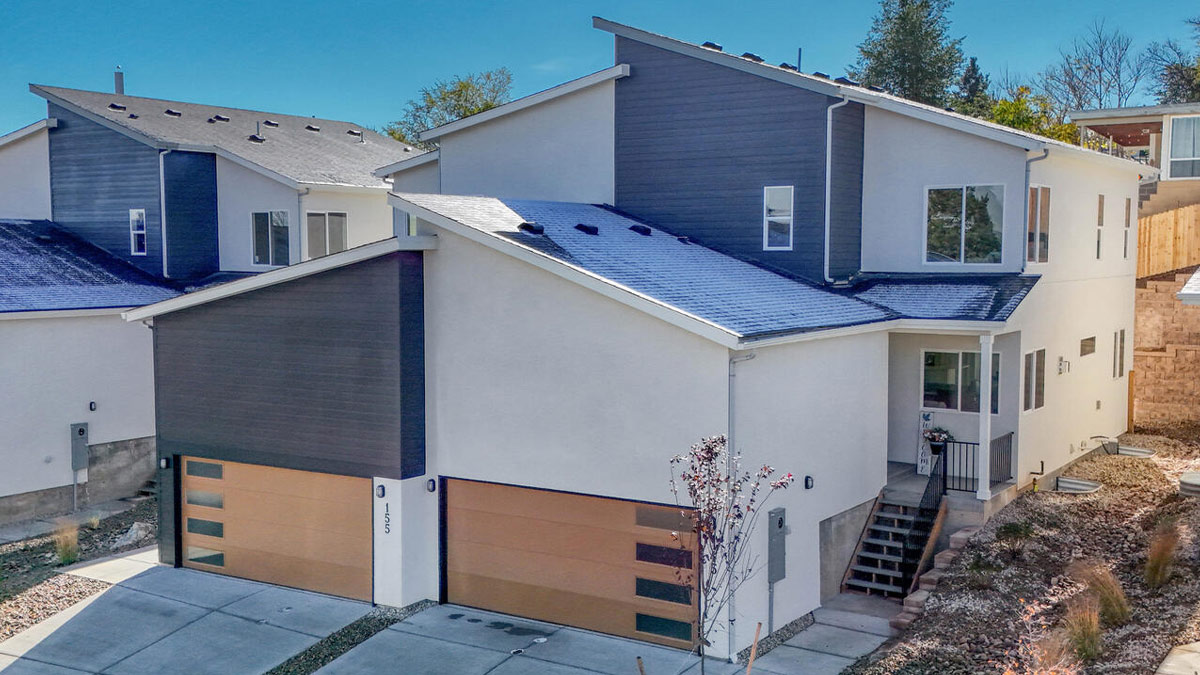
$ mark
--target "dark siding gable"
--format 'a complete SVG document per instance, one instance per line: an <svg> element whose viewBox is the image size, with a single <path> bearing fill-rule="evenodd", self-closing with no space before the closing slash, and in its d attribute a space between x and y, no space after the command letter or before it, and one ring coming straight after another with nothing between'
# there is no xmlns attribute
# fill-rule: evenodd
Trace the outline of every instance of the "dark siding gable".
<svg viewBox="0 0 1200 675"><path fill-rule="evenodd" d="M823 277L825 140L826 108L837 99L623 38L616 37L616 62L631 64L631 75L616 82L616 206L624 211L728 254L817 281ZM762 251L762 187L769 185L795 185L795 219L792 252ZM857 143L861 147L861 106L853 105L858 111L845 110L844 122L836 130L835 145L857 129ZM859 225L854 215L861 209L861 195L852 207L833 213L840 220L836 230ZM835 197L850 200L861 191L861 153L855 174L847 177L860 185L838 187ZM838 235L842 249L853 248L849 237Z"/></svg>
<svg viewBox="0 0 1200 675"><path fill-rule="evenodd" d="M53 220L67 230L153 275L162 276L162 262L158 150L84 118L50 102L47 115L58 119L58 127L50 130L49 145ZM147 255L133 256L130 249L129 209L145 209L147 225Z"/></svg>
<svg viewBox="0 0 1200 675"><path fill-rule="evenodd" d="M173 151L164 156L163 176L165 185L167 246L168 253L167 272L172 279L193 279L219 271L216 170L215 155L208 153Z"/></svg>
<svg viewBox="0 0 1200 675"><path fill-rule="evenodd" d="M403 478L424 472L423 376L422 253L397 253L155 318L156 398L159 449L163 455L188 454L298 469L367 477Z"/></svg>
<svg viewBox="0 0 1200 675"><path fill-rule="evenodd" d="M861 270L862 196L864 134L864 105L857 103L851 103L834 110L833 123L832 182L830 188L830 274L835 279L844 279Z"/></svg>

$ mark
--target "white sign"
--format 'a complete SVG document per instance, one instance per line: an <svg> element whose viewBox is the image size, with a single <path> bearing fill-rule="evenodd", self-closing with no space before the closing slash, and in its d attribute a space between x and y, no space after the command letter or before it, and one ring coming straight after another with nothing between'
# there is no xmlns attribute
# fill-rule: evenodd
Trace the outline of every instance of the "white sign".
<svg viewBox="0 0 1200 675"><path fill-rule="evenodd" d="M932 453L928 442L925 438L924 432L933 427L933 412L921 412L918 433L917 463L916 470L919 475L929 475L931 471L932 459Z"/></svg>

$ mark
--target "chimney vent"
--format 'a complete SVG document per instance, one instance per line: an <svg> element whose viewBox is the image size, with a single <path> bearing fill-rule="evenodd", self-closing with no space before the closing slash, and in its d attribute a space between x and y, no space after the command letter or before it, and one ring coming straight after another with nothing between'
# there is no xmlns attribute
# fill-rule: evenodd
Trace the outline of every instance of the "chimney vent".
<svg viewBox="0 0 1200 675"><path fill-rule="evenodd" d="M114 92L118 95L124 95L124 74L119 64L114 72Z"/></svg>
<svg viewBox="0 0 1200 675"><path fill-rule="evenodd" d="M796 69L799 70L802 68L802 59L803 51L802 47L797 49L797 54Z"/></svg>

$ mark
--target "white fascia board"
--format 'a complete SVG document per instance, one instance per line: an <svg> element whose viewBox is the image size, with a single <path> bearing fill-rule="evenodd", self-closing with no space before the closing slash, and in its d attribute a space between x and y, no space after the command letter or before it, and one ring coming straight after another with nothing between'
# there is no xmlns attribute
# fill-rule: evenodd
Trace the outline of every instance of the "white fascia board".
<svg viewBox="0 0 1200 675"><path fill-rule="evenodd" d="M1160 118L1164 115L1177 114L1195 114L1200 113L1200 103L1178 103L1176 104L1164 104L1149 106L1070 111L1069 116L1072 121L1114 118L1130 118L1147 117Z"/></svg>
<svg viewBox="0 0 1200 675"><path fill-rule="evenodd" d="M47 118L38 121L16 130L0 136L0 147L15 142L48 128L56 128L58 122L56 118Z"/></svg>
<svg viewBox="0 0 1200 675"><path fill-rule="evenodd" d="M315 191L320 191L342 193L367 194L376 194L385 193L390 190L390 186L383 184L376 186L365 186L344 184L328 183L301 182L297 185L302 189L307 189Z"/></svg>
<svg viewBox="0 0 1200 675"><path fill-rule="evenodd" d="M433 150L417 156L404 159L376 169L371 174L379 178L385 178L394 174L429 163L434 161L438 161L440 157L440 150Z"/></svg>
<svg viewBox="0 0 1200 675"><path fill-rule="evenodd" d="M810 331L741 341L734 349L741 351L786 344L836 338L876 332L886 332L973 336L983 334L1002 332L1006 324L1000 321L893 319L844 327L818 329Z"/></svg>
<svg viewBox="0 0 1200 675"><path fill-rule="evenodd" d="M335 254L298 263L290 266L207 288L122 313L122 317L127 321L138 321L196 306L224 298L290 281L296 279L343 267L402 250L394 236L382 241L364 245Z"/></svg>
<svg viewBox="0 0 1200 675"><path fill-rule="evenodd" d="M49 310L0 313L0 321L7 320L48 319L63 318L74 318L98 316L115 316L132 309L129 307L117 307L113 308L78 309L66 310Z"/></svg>
<svg viewBox="0 0 1200 675"><path fill-rule="evenodd" d="M35 84L29 84L29 91L34 94L63 107L87 119L144 144L157 148L163 147L159 139L140 132L83 108L50 93Z"/></svg>
<svg viewBox="0 0 1200 675"><path fill-rule="evenodd" d="M677 327L731 349L736 348L741 336L714 323L581 268L562 261L519 243L474 228L410 202L393 193L389 195L389 202L393 207L410 213L446 230L589 289L609 298L655 317Z"/></svg>
<svg viewBox="0 0 1200 675"><path fill-rule="evenodd" d="M623 78L630 74L629 64L619 64L614 66L493 108L450 123L421 132L418 137L422 141L431 141L452 133L510 114L520 111L610 80Z"/></svg>

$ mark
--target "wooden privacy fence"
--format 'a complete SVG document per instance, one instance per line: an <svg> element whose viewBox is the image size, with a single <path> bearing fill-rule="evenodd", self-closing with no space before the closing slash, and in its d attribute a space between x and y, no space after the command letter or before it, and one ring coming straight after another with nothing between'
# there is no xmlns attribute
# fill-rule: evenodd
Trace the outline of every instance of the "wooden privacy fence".
<svg viewBox="0 0 1200 675"><path fill-rule="evenodd" d="M1137 277L1140 278L1200 264L1200 204L1183 207L1138 219L1138 258Z"/></svg>

